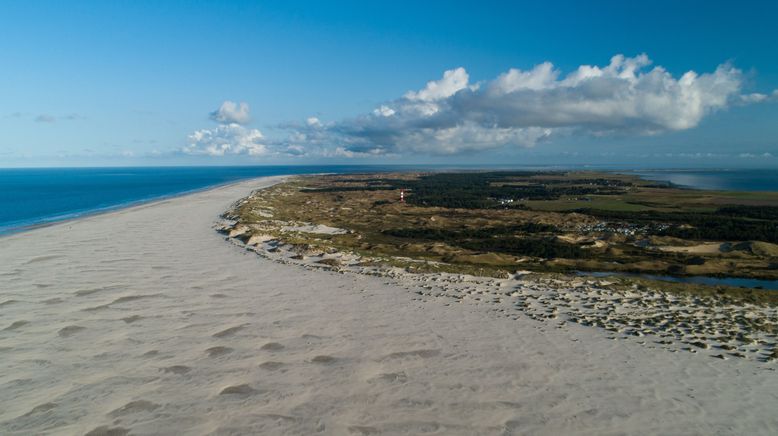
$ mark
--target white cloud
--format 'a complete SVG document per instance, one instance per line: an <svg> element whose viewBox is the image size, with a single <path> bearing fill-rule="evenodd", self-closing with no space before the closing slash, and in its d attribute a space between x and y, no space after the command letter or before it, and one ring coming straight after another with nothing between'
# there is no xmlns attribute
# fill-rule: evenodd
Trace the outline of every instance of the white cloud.
<svg viewBox="0 0 778 436"><path fill-rule="evenodd" d="M385 105L381 105L373 111L374 115L379 116L389 117L395 114L397 112L390 107Z"/></svg>
<svg viewBox="0 0 778 436"><path fill-rule="evenodd" d="M778 88L769 94L756 93L746 94L740 96L740 103L745 104L749 104L765 102L770 101L778 101Z"/></svg>
<svg viewBox="0 0 778 436"><path fill-rule="evenodd" d="M197 130L188 136L188 144L181 149L183 153L195 155L219 156L232 155L264 156L271 153L266 144L265 138L259 130L246 127L242 125L250 122L249 105L243 102L237 103L230 101L225 101L218 109L210 114L211 119L220 123L216 128Z"/></svg>
<svg viewBox="0 0 778 436"><path fill-rule="evenodd" d="M429 81L424 89L417 92L410 91L405 94L405 98L409 100L428 101L434 101L447 98L453 95L457 92L467 87L469 79L469 75L464 68L460 67L453 70L449 70L445 72L441 80L433 81Z"/></svg>
<svg viewBox="0 0 778 436"><path fill-rule="evenodd" d="M308 152L305 148L305 147L298 145L289 145L283 150L283 154L285 154L291 156L304 156L308 154Z"/></svg>
<svg viewBox="0 0 778 436"><path fill-rule="evenodd" d="M268 150L263 141L264 137L259 130L247 128L236 123L222 124L213 129L206 129L198 130L188 136L188 145L181 150L186 154L217 156L232 155L241 155L260 156L268 154Z"/></svg>
<svg viewBox="0 0 778 436"><path fill-rule="evenodd" d="M763 102L770 98L769 96L764 94L758 93L753 93L749 94L741 95L740 99L742 103L747 104Z"/></svg>
<svg viewBox="0 0 778 436"><path fill-rule="evenodd" d="M545 62L536 66L531 71L523 71L512 68L507 72L499 76L492 84L498 92L505 93L509 93L524 89L535 90L539 90L546 89L553 85L559 74L559 70L554 70L553 65L549 62Z"/></svg>
<svg viewBox="0 0 778 436"><path fill-rule="evenodd" d="M285 126L293 131L289 141L301 145L325 145L358 155L385 153L455 154L506 146L529 147L560 134L581 133L595 135L629 134L648 135L693 128L707 115L735 104L759 103L769 98L760 94L741 95L742 72L730 64L722 64L712 72L699 74L691 70L677 78L660 66L648 68L652 62L644 53L636 57L614 56L607 66L582 65L565 76L548 61L527 70L511 69L490 81L472 84L464 67L446 71L441 79L428 82L422 90L408 92L399 99L381 104L374 110L357 118L335 122Z"/></svg>
<svg viewBox="0 0 778 436"><path fill-rule="evenodd" d="M224 101L220 107L220 108L210 114L211 119L218 122L228 124L246 124L250 121L249 106L246 102L237 103L230 101Z"/></svg>

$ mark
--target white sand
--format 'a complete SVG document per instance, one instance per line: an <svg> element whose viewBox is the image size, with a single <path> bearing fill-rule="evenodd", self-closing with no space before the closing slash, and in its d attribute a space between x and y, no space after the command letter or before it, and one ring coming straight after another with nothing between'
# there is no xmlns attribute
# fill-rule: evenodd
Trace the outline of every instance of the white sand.
<svg viewBox="0 0 778 436"><path fill-rule="evenodd" d="M706 356L653 350L629 342L608 340L599 330L573 325L563 330L523 317L515 321L488 311L490 305L444 305L437 300L419 301L416 294L369 276L308 270L263 259L227 242L210 226L231 203L269 180L244 183L40 229L0 239L0 434L82 434L98 429L94 434L190 434L606 434L778 434L778 373L742 359L723 361Z"/></svg>

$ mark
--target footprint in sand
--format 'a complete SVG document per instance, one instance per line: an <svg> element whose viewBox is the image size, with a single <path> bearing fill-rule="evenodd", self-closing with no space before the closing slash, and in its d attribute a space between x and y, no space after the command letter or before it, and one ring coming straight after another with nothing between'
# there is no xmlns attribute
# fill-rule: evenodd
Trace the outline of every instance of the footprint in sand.
<svg viewBox="0 0 778 436"><path fill-rule="evenodd" d="M88 432L85 436L124 436L129 434L130 430L125 428L117 427L100 426Z"/></svg>
<svg viewBox="0 0 778 436"><path fill-rule="evenodd" d="M57 404L52 402L48 402L34 407L34 408L24 415L22 415L26 417L40 413L46 412L53 409L58 406L57 405Z"/></svg>
<svg viewBox="0 0 778 436"><path fill-rule="evenodd" d="M355 435L366 436L380 434L379 429L369 426L361 426L356 425L350 426L348 428L349 433Z"/></svg>
<svg viewBox="0 0 778 436"><path fill-rule="evenodd" d="M212 335L213 337L218 338L228 337L233 335L244 328L247 324L231 327L216 333Z"/></svg>
<svg viewBox="0 0 778 436"><path fill-rule="evenodd" d="M122 318L122 322L123 321L128 324L132 323L138 320L142 319L142 317L138 315L133 315L128 317Z"/></svg>
<svg viewBox="0 0 778 436"><path fill-rule="evenodd" d="M63 300L61 298L55 297L53 298L52 298L41 301L41 303L49 305L52 304L58 304L63 302Z"/></svg>
<svg viewBox="0 0 778 436"><path fill-rule="evenodd" d="M104 286L102 287L92 288L79 290L74 292L73 294L78 297L88 296L89 295L100 292L105 291L115 290L119 288L119 286Z"/></svg>
<svg viewBox="0 0 778 436"><path fill-rule="evenodd" d="M161 406L155 403L145 400L137 400L128 403L123 406L112 411L107 415L113 418L117 417L130 414L142 412L150 412L155 410Z"/></svg>
<svg viewBox="0 0 778 436"><path fill-rule="evenodd" d="M51 260L63 257L63 255L44 255L42 256L34 257L23 263L26 265Z"/></svg>
<svg viewBox="0 0 778 436"><path fill-rule="evenodd" d="M191 368L187 366L181 365L173 365L173 366L162 368L160 370L165 373L170 373L179 375L184 374L185 374L191 371Z"/></svg>
<svg viewBox="0 0 778 436"><path fill-rule="evenodd" d="M221 346L215 346L217 347L212 347L205 350L209 357L218 357L227 354L231 353L233 350L232 348Z"/></svg>
<svg viewBox="0 0 778 436"><path fill-rule="evenodd" d="M146 298L151 298L159 296L159 294L152 294L150 295L132 295L119 297L112 301L109 305L119 304L138 300Z"/></svg>
<svg viewBox="0 0 778 436"><path fill-rule="evenodd" d="M2 302L0 302L0 307L2 307L21 302L18 300L9 299Z"/></svg>
<svg viewBox="0 0 778 436"><path fill-rule="evenodd" d="M320 355L313 357L311 360L312 363L323 364L329 364L334 363L337 359L334 357L326 355Z"/></svg>
<svg viewBox="0 0 778 436"><path fill-rule="evenodd" d="M29 321L23 320L19 320L14 322L4 329L4 331L10 331L15 330L25 325L29 324Z"/></svg>
<svg viewBox="0 0 778 436"><path fill-rule="evenodd" d="M285 366L287 364L280 362L273 361L269 361L261 364L258 366L262 369L270 371L274 371L279 369Z"/></svg>
<svg viewBox="0 0 778 436"><path fill-rule="evenodd" d="M403 359L406 358L429 358L434 357L440 354L440 350L436 349L419 349L421 350L416 350L399 352L391 353L387 355L380 359L381 360Z"/></svg>
<svg viewBox="0 0 778 436"><path fill-rule="evenodd" d="M69 337L83 330L85 330L85 327L83 327L75 325L71 325L63 328L58 331L58 335L62 337Z"/></svg>
<svg viewBox="0 0 778 436"><path fill-rule="evenodd" d="M82 311L92 312L106 309L110 309L110 308L109 304L102 304L104 305L100 305L86 308L82 309Z"/></svg>
<svg viewBox="0 0 778 436"><path fill-rule="evenodd" d="M403 398L394 403L397 407L406 408L411 408L415 410L419 410L428 409L432 407L434 403L430 400L420 400L408 398Z"/></svg>
<svg viewBox="0 0 778 436"><path fill-rule="evenodd" d="M228 386L221 391L219 395L237 395L242 396L255 395L261 392L253 388L247 384L242 384L240 385Z"/></svg>
<svg viewBox="0 0 778 436"><path fill-rule="evenodd" d="M261 350L268 351L279 351L284 349L285 348L282 344L274 342L269 342L271 343L267 343L260 348Z"/></svg>
<svg viewBox="0 0 778 436"><path fill-rule="evenodd" d="M399 372L395 373L386 373L380 374L368 380L368 383L402 384L406 383L408 379L407 375L403 372Z"/></svg>

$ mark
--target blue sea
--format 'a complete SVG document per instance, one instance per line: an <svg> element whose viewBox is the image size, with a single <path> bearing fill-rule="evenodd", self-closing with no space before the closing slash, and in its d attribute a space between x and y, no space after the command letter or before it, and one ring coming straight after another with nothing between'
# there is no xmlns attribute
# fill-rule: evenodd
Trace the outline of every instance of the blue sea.
<svg viewBox="0 0 778 436"><path fill-rule="evenodd" d="M105 211L195 191L248 178L286 174L337 173L410 169L419 170L432 168L402 166L233 166L229 167L165 167L0 169L0 234L22 230L29 227L78 217L87 214ZM629 172L651 180L668 181L678 185L702 189L760 191L778 191L778 170L642 170ZM473 170L474 167L460 166L457 168ZM454 169L458 167L437 167L437 169Z"/></svg>
<svg viewBox="0 0 778 436"><path fill-rule="evenodd" d="M358 172L368 169L376 171L378 167L340 166L233 166L229 167L144 167L122 168L56 168L0 169L0 234L12 232L35 226L156 200L223 184L256 177L289 174Z"/></svg>
<svg viewBox="0 0 778 436"><path fill-rule="evenodd" d="M626 173L637 175L644 179L669 182L677 186L708 190L731 191L778 191L778 169L743 169L731 170L722 169L718 170L643 170L631 171Z"/></svg>

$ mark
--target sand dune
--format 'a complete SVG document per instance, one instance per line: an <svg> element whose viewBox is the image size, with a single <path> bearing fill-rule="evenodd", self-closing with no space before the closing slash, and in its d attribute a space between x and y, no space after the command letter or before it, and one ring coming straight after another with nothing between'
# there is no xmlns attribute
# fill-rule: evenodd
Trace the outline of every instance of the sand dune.
<svg viewBox="0 0 778 436"><path fill-rule="evenodd" d="M279 180L271 177L39 229L0 239L0 434L471 434L778 434L778 377L773 369L744 360L717 360L707 356L666 352L606 338L595 329L572 325L561 330L520 315L517 321L492 313L488 304L445 305L375 277L311 270L269 261L227 242L211 228L219 214L253 189Z"/></svg>

